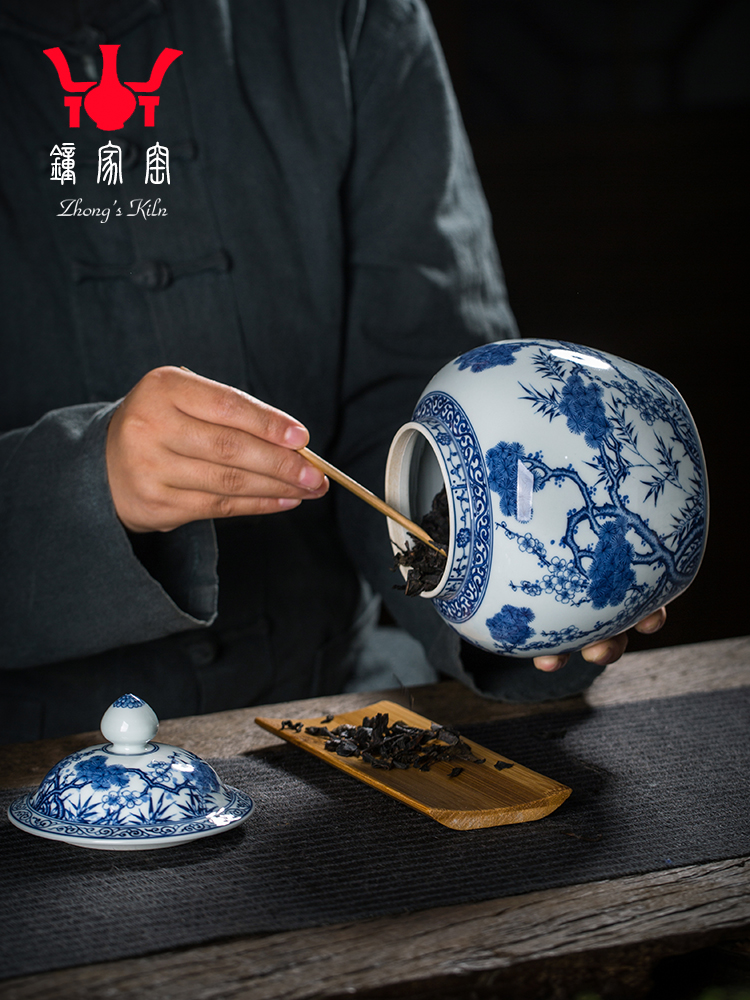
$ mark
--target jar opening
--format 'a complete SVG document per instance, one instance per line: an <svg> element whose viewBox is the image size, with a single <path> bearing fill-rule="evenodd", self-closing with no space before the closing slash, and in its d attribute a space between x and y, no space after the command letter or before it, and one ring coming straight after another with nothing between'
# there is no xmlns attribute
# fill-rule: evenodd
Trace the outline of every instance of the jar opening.
<svg viewBox="0 0 750 1000"><path fill-rule="evenodd" d="M447 596L444 592L451 573L454 549L454 513L450 497L450 486L442 456L435 442L425 428L419 424L410 423L403 426L397 433L391 445L386 471L386 501L411 520L419 524L426 513L430 511L435 496L445 487L449 500L448 506L450 530L447 562L439 583L433 590L423 592L420 596L427 598ZM404 550L408 544L413 546L414 540L402 526L389 519L388 528L395 553ZM407 579L408 569L400 566L403 577Z"/></svg>

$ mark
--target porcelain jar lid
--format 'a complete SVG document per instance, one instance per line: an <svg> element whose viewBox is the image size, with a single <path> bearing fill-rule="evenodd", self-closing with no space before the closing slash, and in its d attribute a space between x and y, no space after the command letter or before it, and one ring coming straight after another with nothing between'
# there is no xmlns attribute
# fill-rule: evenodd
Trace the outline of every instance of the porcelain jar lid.
<svg viewBox="0 0 750 1000"><path fill-rule="evenodd" d="M241 791L224 785L215 770L198 756L182 748L154 742L159 722L150 706L134 694L124 694L107 709L101 721L101 732L107 742L71 754L52 768L35 791L17 798L8 809L9 818L17 827L35 835L83 847L113 850L153 849L173 846L231 829L247 819L255 807L251 798Z"/></svg>

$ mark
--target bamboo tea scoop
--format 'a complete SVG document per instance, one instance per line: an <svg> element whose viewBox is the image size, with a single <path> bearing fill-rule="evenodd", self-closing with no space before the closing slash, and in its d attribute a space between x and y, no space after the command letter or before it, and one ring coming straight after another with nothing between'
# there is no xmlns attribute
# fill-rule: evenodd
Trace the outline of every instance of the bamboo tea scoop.
<svg viewBox="0 0 750 1000"><path fill-rule="evenodd" d="M417 538L442 555L447 558L446 552L438 547L427 532L353 479L304 446L297 452L314 466L384 515L397 522Z"/></svg>

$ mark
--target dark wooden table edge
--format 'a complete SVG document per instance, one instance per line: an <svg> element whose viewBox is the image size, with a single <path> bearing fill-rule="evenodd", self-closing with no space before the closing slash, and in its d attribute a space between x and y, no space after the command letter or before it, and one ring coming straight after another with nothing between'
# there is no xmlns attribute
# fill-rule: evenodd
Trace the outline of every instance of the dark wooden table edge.
<svg viewBox="0 0 750 1000"><path fill-rule="evenodd" d="M630 991L647 980L651 965L660 958L750 936L750 858L737 858L471 904L435 908L399 916L262 935L231 938L156 954L48 972L0 982L0 995L6 1000L40 1000L47 997L62 1000L138 1000L149 993L161 998L251 1000L331 1000L341 997L462 997L469 988L478 998L503 984L516 983L515 999L562 978L570 988L588 989L617 974Z"/></svg>

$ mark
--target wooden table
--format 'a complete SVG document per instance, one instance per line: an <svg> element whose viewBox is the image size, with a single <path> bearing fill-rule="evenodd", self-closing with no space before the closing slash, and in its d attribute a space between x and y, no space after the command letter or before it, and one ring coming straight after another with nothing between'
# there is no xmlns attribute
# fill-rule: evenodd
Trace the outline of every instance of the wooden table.
<svg viewBox="0 0 750 1000"><path fill-rule="evenodd" d="M474 904L443 907L390 918L240 938L143 957L32 975L0 983L3 1000L74 999L140 1000L149 995L162 1000L302 1000L333 997L486 998L574 997L584 991L599 991L604 997L645 997L655 961L707 948L730 958L750 951L750 858L737 859L573 886ZM545 704L544 711L611 705L689 693L737 688L750 684L750 637L630 654L608 669L584 696ZM350 710L378 699L381 693L338 696L166 721L160 728L159 739L184 746L204 757L229 757L279 743L253 723L255 715L300 718ZM498 704L478 698L455 682L446 682L412 690L415 712L454 725L535 714L537 707ZM97 741L98 733L0 747L0 772L3 788L34 784L64 755ZM390 699L405 704L404 692L387 692Z"/></svg>

